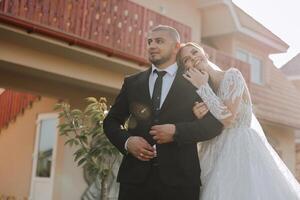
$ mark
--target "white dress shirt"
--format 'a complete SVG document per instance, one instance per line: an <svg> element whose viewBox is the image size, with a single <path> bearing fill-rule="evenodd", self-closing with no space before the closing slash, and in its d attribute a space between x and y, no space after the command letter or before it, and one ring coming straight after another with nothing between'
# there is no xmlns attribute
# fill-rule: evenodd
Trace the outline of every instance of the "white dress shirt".
<svg viewBox="0 0 300 200"><path fill-rule="evenodd" d="M160 108L163 104L166 98L174 80L178 69L177 63L175 63L164 69L160 69L158 68L152 64L152 70L149 79L149 87L150 97L152 98L154 87L155 82L158 76L157 73L154 72L154 70L160 71L164 71L168 72L164 75L162 85ZM127 150L127 148L128 138L124 145L126 150Z"/></svg>
<svg viewBox="0 0 300 200"><path fill-rule="evenodd" d="M152 98L154 87L155 82L158 76L157 73L154 72L154 70L160 71L164 71L168 72L164 75L163 79L161 95L160 109L162 105L168 94L173 82L175 78L176 74L178 68L177 63L175 63L164 69L160 69L153 65L152 66L152 71L149 78L149 87L150 97Z"/></svg>

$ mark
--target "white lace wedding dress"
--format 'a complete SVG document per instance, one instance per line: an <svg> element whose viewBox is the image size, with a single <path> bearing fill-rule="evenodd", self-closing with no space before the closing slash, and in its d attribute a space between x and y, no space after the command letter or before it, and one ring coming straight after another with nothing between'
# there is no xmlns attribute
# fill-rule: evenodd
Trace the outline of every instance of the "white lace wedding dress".
<svg viewBox="0 0 300 200"><path fill-rule="evenodd" d="M229 126L225 127L222 133L214 139L199 144L199 154L201 169L201 177L202 183L200 200L296 200L300 199L300 188L298 183L291 173L277 154L269 144L262 131L256 130L251 127L252 113L252 106L249 93L245 82L241 73L236 68L232 68L226 71L216 95L207 83L201 87L197 92L206 104L213 115L221 121L235 114L235 117Z"/></svg>

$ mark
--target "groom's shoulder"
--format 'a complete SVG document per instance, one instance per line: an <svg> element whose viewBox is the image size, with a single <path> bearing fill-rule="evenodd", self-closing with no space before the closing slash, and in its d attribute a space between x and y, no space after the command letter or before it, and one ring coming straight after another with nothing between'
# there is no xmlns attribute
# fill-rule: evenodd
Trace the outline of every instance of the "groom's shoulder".
<svg viewBox="0 0 300 200"><path fill-rule="evenodd" d="M142 78L143 78L149 74L149 68L147 68L142 71L134 73L135 74L126 75L125 78L126 81L131 81L129 82L134 81L141 79Z"/></svg>

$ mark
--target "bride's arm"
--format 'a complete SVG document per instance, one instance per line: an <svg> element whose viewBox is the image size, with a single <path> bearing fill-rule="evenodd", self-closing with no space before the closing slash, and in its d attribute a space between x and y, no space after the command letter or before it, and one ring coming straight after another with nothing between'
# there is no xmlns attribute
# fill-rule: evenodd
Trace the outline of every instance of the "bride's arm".
<svg viewBox="0 0 300 200"><path fill-rule="evenodd" d="M226 127L232 123L236 117L237 111L239 107L245 87L243 78L241 73L236 69L232 69L228 71L224 79L221 88L219 88L221 95L222 99L217 96L206 81L204 84L203 81L199 81L199 77L201 79L201 74L196 74L199 72L193 71L188 80L198 88L197 93L202 99L207 106L210 112Z"/></svg>

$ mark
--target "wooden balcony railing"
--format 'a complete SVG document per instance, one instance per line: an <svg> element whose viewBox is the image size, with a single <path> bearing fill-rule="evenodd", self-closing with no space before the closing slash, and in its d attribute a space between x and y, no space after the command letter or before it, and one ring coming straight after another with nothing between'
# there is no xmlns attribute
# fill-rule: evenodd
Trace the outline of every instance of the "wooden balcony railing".
<svg viewBox="0 0 300 200"><path fill-rule="evenodd" d="M10 90L5 90L4 92L0 94L0 130L5 127L21 113L39 97L30 94L18 92Z"/></svg>
<svg viewBox="0 0 300 200"><path fill-rule="evenodd" d="M101 51L109 55L128 59L143 64L147 63L146 48L146 39L147 31L152 27L159 24L169 25L175 27L179 32L183 41L187 41L191 40L191 28L167 17L161 15L142 6L127 0L2 0L0 3L0 21L26 29L29 33L34 32L61 39L72 45L74 44Z"/></svg>
<svg viewBox="0 0 300 200"><path fill-rule="evenodd" d="M4 0L0 1L0 22L6 23L12 25L26 29L29 33L36 32L68 42L71 45L77 45L103 52L110 56L115 56L139 63L143 65L147 64L146 39L147 31L152 27L159 24L169 25L175 27L179 32L183 42L191 41L191 28L185 25L139 5L128 0ZM249 82L250 73L250 69L249 65L221 52L207 46L203 46L210 56L212 62L214 62L224 69L233 66L241 70L244 75L247 82Z"/></svg>

